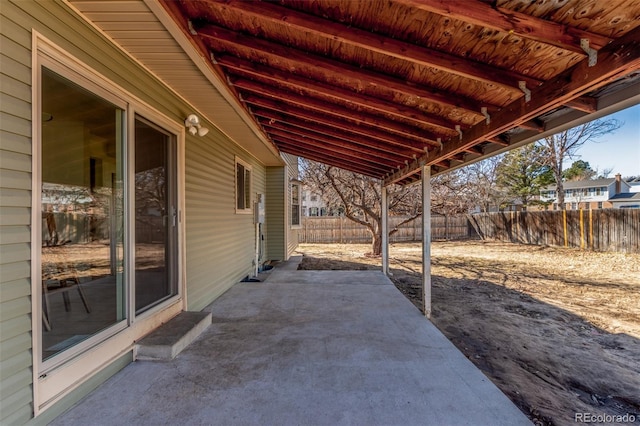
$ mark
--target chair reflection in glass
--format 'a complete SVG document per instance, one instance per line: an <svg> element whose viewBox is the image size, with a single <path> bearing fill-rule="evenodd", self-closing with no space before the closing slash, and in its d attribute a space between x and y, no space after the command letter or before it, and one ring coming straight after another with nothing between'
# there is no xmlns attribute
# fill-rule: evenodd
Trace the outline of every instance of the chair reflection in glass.
<svg viewBox="0 0 640 426"><path fill-rule="evenodd" d="M59 244L58 237L58 233L56 229L55 217L53 212L46 212L45 217L48 232L50 237L46 242L46 247L42 247L42 259L43 325L47 331L52 331L49 295L61 293L63 300L66 313L71 310L71 304L69 292L76 289L81 299L87 313L91 313L91 309L81 284L78 273L77 266L69 259L68 246L69 241L64 241Z"/></svg>

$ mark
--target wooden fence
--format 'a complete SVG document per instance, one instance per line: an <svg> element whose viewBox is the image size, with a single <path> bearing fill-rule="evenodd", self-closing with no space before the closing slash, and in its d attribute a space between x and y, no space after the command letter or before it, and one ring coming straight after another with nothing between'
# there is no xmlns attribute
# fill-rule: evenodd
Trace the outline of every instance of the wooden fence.
<svg viewBox="0 0 640 426"><path fill-rule="evenodd" d="M634 209L600 209L592 210L549 211L533 212L504 212L475 214L468 216L471 224L481 238L529 244L571 247L600 251L610 251L636 253L640 252L640 210Z"/></svg>
<svg viewBox="0 0 640 426"><path fill-rule="evenodd" d="M608 251L640 253L640 209L599 209L598 210L482 213L470 215L450 216L431 216L432 240L449 240L478 238L528 244L572 247L598 251ZM299 235L299 243L371 243L371 237L367 228L343 217L305 217ZM422 236L422 221L418 219L400 226L397 232L390 236L390 242L420 241ZM389 217L389 228L394 229L405 217Z"/></svg>
<svg viewBox="0 0 640 426"><path fill-rule="evenodd" d="M367 228L344 217L304 217L302 227L299 233L299 243L372 243L371 235ZM432 216L431 225L433 240L467 239L473 237L477 237L466 216ZM390 242L417 241L422 240L422 220L420 218L399 226L397 231L390 236ZM395 229L406 217L390 216L389 221L389 230Z"/></svg>

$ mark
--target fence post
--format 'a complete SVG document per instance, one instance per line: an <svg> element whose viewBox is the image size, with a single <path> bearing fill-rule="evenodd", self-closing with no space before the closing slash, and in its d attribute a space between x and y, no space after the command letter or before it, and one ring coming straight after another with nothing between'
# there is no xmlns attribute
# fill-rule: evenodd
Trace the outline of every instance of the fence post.
<svg viewBox="0 0 640 426"><path fill-rule="evenodd" d="M589 228L590 244L590 249L593 250L594 246L593 226L593 209L590 209L589 212Z"/></svg>
<svg viewBox="0 0 640 426"><path fill-rule="evenodd" d="M580 248L583 249L585 248L584 231L583 209L580 209L579 217L580 223Z"/></svg>
<svg viewBox="0 0 640 426"><path fill-rule="evenodd" d="M564 243L564 247L568 247L568 243L567 226L567 217L566 210L564 209L562 210L563 214L563 223Z"/></svg>
<svg viewBox="0 0 640 426"><path fill-rule="evenodd" d="M448 217L445 213L444 219L445 231L445 241L449 241L449 226Z"/></svg>

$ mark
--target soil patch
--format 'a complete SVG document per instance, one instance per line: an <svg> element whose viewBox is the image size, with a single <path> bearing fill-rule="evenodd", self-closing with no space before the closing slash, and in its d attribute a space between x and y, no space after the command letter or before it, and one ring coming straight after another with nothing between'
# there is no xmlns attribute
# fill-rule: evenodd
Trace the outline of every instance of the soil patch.
<svg viewBox="0 0 640 426"><path fill-rule="evenodd" d="M538 425L576 425L576 413L588 413L595 416L635 416L635 422L625 424L640 424L640 254L586 252L577 250L480 241L451 242L435 242L432 247L432 321L450 340ZM370 245L322 244L301 244L298 250L304 257L299 269L380 269L380 259L368 256ZM421 248L419 243L393 244L390 249L392 280L400 291L420 309L421 303ZM608 417L612 421L592 424L614 424L617 417Z"/></svg>

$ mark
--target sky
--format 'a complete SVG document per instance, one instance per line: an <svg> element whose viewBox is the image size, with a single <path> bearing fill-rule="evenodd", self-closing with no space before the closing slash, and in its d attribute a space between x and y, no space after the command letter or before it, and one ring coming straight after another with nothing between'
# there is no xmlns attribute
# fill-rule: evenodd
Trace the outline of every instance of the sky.
<svg viewBox="0 0 640 426"><path fill-rule="evenodd" d="M568 161L567 168L575 160L580 159L589 163L592 169L602 172L606 169L612 169L611 178L618 172L624 177L635 176L640 176L640 105L635 106L611 115L605 118L615 118L624 122L623 126L614 133L606 135L595 142L587 142L576 152L579 157Z"/></svg>

